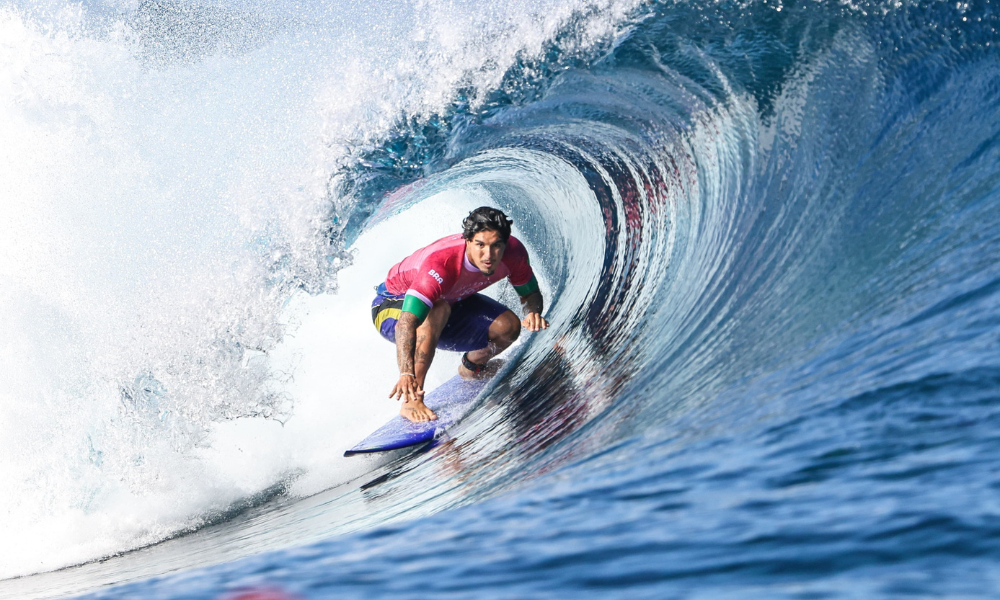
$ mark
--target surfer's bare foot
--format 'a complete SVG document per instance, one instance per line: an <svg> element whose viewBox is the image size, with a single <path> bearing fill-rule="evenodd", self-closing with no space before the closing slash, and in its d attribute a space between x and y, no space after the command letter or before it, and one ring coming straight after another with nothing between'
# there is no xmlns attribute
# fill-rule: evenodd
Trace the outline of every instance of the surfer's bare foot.
<svg viewBox="0 0 1000 600"><path fill-rule="evenodd" d="M424 422L438 419L436 414L432 411L420 400L408 400L403 403L400 411L400 415L413 422Z"/></svg>
<svg viewBox="0 0 1000 600"><path fill-rule="evenodd" d="M459 375L466 380L470 380L481 379L491 377L496 374L500 361L492 361L486 364L478 373L478 374L460 364L458 370Z"/></svg>
<svg viewBox="0 0 1000 600"><path fill-rule="evenodd" d="M481 378L483 375L482 371L477 375L470 370L466 368L462 365L459 365L458 372L462 379L467 380L472 380Z"/></svg>

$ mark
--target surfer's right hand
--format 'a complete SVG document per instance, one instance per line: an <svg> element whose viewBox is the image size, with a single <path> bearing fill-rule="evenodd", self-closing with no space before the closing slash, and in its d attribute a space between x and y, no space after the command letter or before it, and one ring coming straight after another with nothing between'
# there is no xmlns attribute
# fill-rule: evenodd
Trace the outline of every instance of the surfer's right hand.
<svg viewBox="0 0 1000 600"><path fill-rule="evenodd" d="M402 374L388 397L408 401L418 400L422 402L424 391L421 385L416 378L410 375Z"/></svg>

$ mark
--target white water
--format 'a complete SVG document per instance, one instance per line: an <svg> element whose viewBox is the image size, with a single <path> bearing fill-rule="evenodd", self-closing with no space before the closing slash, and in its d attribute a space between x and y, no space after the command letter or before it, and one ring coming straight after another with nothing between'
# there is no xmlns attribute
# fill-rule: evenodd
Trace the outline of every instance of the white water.
<svg viewBox="0 0 1000 600"><path fill-rule="evenodd" d="M390 265L426 239L452 232L471 199L442 198L421 218L420 236L389 245L371 235L357 243L356 266L341 272L341 296L287 301L295 284L333 291L340 249L327 247L326 228L333 213L346 211L353 199L327 194L330 175L351 162L351 152L391 130L401 115L420 117L444 108L459 85L486 92L518 56L537 53L581 6L573 3L502 3L485 9L469 4L418 2L384 8L326 5L303 14L282 5L255 7L254 43L240 48L187 30L178 51L157 53L154 42L177 32L136 29L126 16L133 6L44 3L0 8L0 332L0 516L0 578L52 569L143 546L197 525L207 516L295 474L297 493L312 492L350 475L332 461L358 436L393 414L393 401L379 399L394 368L391 347L372 334L367 304L371 287ZM579 25L582 48L611 32L626 6ZM433 378L444 380L452 370L443 358Z"/></svg>

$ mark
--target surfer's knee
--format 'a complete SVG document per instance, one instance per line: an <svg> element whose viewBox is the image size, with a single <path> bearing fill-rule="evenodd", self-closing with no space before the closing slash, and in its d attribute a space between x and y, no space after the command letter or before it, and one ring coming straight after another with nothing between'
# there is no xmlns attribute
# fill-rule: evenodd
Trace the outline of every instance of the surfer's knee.
<svg viewBox="0 0 1000 600"><path fill-rule="evenodd" d="M432 329L439 333L440 331L448 321L451 311L451 305L446 301L439 298L434 304L422 326L428 329Z"/></svg>
<svg viewBox="0 0 1000 600"><path fill-rule="evenodd" d="M451 305L445 299L439 299L434 302L434 305L431 311L438 315L442 316L445 321L450 317L451 309Z"/></svg>
<svg viewBox="0 0 1000 600"><path fill-rule="evenodd" d="M508 310L497 317L491 325L490 330L490 336L493 340L502 341L510 343L518 339L521 329L521 323L517 316L512 312Z"/></svg>

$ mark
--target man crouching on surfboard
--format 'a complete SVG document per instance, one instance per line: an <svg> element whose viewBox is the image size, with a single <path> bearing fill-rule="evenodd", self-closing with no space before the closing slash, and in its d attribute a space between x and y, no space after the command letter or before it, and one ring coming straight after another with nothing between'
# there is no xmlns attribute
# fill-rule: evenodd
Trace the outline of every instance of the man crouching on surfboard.
<svg viewBox="0 0 1000 600"><path fill-rule="evenodd" d="M436 416L423 402L425 378L437 348L463 353L459 374L466 379L482 377L487 362L512 344L519 336L522 325L531 332L547 328L548 322L541 316L543 300L524 245L510 234L512 222L500 209L481 207L470 213L463 223L463 233L445 237L419 250L391 268L385 281L377 287L377 294L372 303L372 315L375 326L383 337L396 345L400 377L389 396L404 400L399 414L414 422L434 420ZM526 316L522 321L504 305L477 292L504 278L508 278L520 297Z"/></svg>

